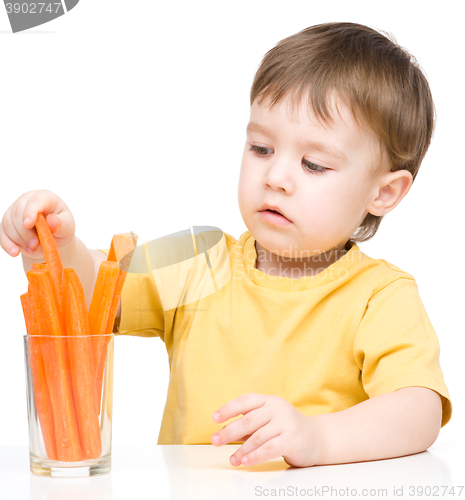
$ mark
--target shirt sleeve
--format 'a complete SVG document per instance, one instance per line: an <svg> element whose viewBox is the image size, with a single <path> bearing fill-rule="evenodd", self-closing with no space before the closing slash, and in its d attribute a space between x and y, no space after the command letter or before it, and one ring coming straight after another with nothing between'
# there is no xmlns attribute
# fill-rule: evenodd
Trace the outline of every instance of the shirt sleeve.
<svg viewBox="0 0 465 500"><path fill-rule="evenodd" d="M142 336L157 336L170 346L174 333L173 318L177 310L187 305L196 307L200 300L214 293L228 282L231 276L227 244L224 233L216 228L195 226L197 231L194 235L190 230L184 230L151 241L137 247L132 256L121 298L121 322L118 330L119 334Z"/></svg>
<svg viewBox="0 0 465 500"><path fill-rule="evenodd" d="M121 295L121 317L115 335L128 335L146 337L159 337L164 341L164 317L163 310L155 281L146 264L144 256L143 247L137 247L132 257L138 260L137 272L128 272L126 276ZM110 249L102 249L100 250L108 255Z"/></svg>
<svg viewBox="0 0 465 500"><path fill-rule="evenodd" d="M164 312L153 276L149 273L128 273L123 287L123 291L121 297L121 320L118 330L118 334L146 337L160 337L164 342Z"/></svg>
<svg viewBox="0 0 465 500"><path fill-rule="evenodd" d="M402 277L394 280L373 295L370 299L354 340L354 354L355 360L360 369L364 390L370 398L406 387L418 386L428 388L438 393L441 397L443 410L441 428L451 419L452 405L439 360L440 350L438 338L427 314L418 292L417 284L414 279Z"/></svg>

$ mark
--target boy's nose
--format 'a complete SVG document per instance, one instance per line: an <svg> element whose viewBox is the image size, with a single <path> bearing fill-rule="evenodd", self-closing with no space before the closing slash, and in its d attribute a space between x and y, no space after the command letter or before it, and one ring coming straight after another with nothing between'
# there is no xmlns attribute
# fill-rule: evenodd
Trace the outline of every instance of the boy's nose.
<svg viewBox="0 0 465 500"><path fill-rule="evenodd" d="M274 190L280 190L284 191L289 195L293 190L294 183L292 177L292 168L289 161L283 160L274 161L269 163L268 168L265 173L263 181L264 185L269 187Z"/></svg>

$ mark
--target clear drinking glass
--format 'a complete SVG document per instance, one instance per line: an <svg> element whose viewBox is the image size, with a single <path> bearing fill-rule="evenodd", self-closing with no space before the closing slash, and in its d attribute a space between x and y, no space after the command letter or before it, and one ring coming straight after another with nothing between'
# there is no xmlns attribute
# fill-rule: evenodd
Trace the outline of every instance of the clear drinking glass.
<svg viewBox="0 0 465 500"><path fill-rule="evenodd" d="M113 389L113 357L114 335L66 336L24 335L29 433L30 463L31 472L37 475L57 477L84 477L109 473L111 466L111 445Z"/></svg>

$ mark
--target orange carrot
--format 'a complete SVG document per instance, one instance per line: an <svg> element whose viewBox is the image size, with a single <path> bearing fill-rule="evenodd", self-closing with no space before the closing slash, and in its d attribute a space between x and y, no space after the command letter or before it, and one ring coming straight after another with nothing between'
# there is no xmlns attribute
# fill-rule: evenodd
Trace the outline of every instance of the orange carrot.
<svg viewBox="0 0 465 500"><path fill-rule="evenodd" d="M100 266L89 309L89 322L91 335L101 335L105 334L107 324L113 297L119 273L119 268L116 262L103 261ZM101 381L99 385L97 369L98 370L100 360L103 347L103 341L99 338L94 344L94 355L96 371L94 373L98 400L100 408L101 388Z"/></svg>
<svg viewBox="0 0 465 500"><path fill-rule="evenodd" d="M46 452L48 459L57 460L53 415L50 402L48 387L46 383L44 364L40 349L39 338L31 337L37 334L37 319L33 317L33 307L30 294L25 293L21 295L21 301L25 318L27 333L30 336L28 340L29 362L33 383L35 404L44 442Z"/></svg>
<svg viewBox="0 0 465 500"><path fill-rule="evenodd" d="M135 249L138 237L133 233L121 233L113 236L110 249L108 256L107 261L113 261L118 262L120 267L107 322L105 330L105 334L109 335L113 332L113 327L121 295L123 286L133 253ZM97 391L99 395L101 394L103 379L103 373L106 359L107 347L111 337L106 337L103 342L97 366Z"/></svg>
<svg viewBox="0 0 465 500"><path fill-rule="evenodd" d="M62 289L63 285L63 267L60 255L59 254L56 242L48 225L43 214L38 214L35 226L43 253L47 264L47 268L51 275L54 289L58 299L59 308L61 313L63 297L63 293Z"/></svg>
<svg viewBox="0 0 465 500"><path fill-rule="evenodd" d="M135 249L138 237L135 233L121 233L113 236L110 249L107 260L118 262L122 271L127 272L131 261L132 255Z"/></svg>
<svg viewBox="0 0 465 500"><path fill-rule="evenodd" d="M71 372L71 377L82 451L84 459L98 458L102 451L98 413L98 405L95 382L95 366L93 350L91 342L87 308L83 287L75 271L70 268L64 268L64 304L65 326L66 335L73 337L82 337L69 340L69 353Z"/></svg>
<svg viewBox="0 0 465 500"><path fill-rule="evenodd" d="M100 353L96 366L96 387L97 393L101 398L103 379L103 375L105 364L108 344L111 340L111 336L120 298L123 285L126 277L126 273L118 269L118 274L114 292L104 333L109 336L104 338L99 344L98 349Z"/></svg>
<svg viewBox="0 0 465 500"><path fill-rule="evenodd" d="M118 271L118 275L113 296L107 321L104 333L109 335L113 332L113 328L118 307L124 283L127 273L119 269ZM108 342L110 339L108 337Z"/></svg>
<svg viewBox="0 0 465 500"><path fill-rule="evenodd" d="M119 263L120 270L113 298L105 333L112 334L114 322L116 315L122 290L126 276L134 250L135 250L138 237L133 233L123 233L114 236L111 243L111 247L108 256L107 261L115 261Z"/></svg>
<svg viewBox="0 0 465 500"><path fill-rule="evenodd" d="M27 335L31 335L31 331L30 316L28 316L27 301L27 297L28 295L29 294L25 293L20 296L21 304L25 321Z"/></svg>
<svg viewBox="0 0 465 500"><path fill-rule="evenodd" d="M46 263L33 263L32 266L31 270L38 270L43 269L43 270L47 269L47 267Z"/></svg>
<svg viewBox="0 0 465 500"><path fill-rule="evenodd" d="M82 461L82 453L71 382L69 361L65 339L61 338L50 338L40 337L40 347L43 358L46 379L49 390L54 423L57 454L57 459L63 461ZM27 272L32 300L34 316L38 318L37 326L39 335L58 336L64 336L63 318L59 310L59 304L51 274L48 270L35 270Z"/></svg>
<svg viewBox="0 0 465 500"><path fill-rule="evenodd" d="M91 301L89 308L89 320L91 335L103 335L105 331L111 304L114 293L118 275L119 268L116 262L103 261L100 265L98 274Z"/></svg>

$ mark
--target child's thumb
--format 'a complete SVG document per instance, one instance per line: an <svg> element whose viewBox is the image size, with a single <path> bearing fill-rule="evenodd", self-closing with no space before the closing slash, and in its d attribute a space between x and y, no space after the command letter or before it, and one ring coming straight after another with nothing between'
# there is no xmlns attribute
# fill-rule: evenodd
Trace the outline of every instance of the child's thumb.
<svg viewBox="0 0 465 500"><path fill-rule="evenodd" d="M55 214L48 214L46 217L46 221L50 229L53 234L57 232L61 225L61 221L59 216Z"/></svg>
<svg viewBox="0 0 465 500"><path fill-rule="evenodd" d="M74 220L68 209L67 210L58 214L51 213L46 216L46 221L52 233L57 240L61 240L63 244L64 243L73 237L75 228Z"/></svg>

